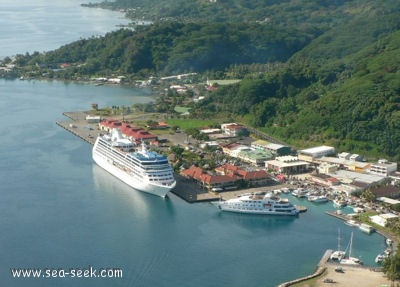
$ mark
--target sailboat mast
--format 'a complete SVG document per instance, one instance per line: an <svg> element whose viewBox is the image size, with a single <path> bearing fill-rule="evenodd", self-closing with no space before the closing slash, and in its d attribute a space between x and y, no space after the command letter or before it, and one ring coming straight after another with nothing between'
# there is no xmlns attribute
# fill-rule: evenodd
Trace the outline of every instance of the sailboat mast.
<svg viewBox="0 0 400 287"><path fill-rule="evenodd" d="M352 244L353 236L353 232L351 232L351 236L349 246L349 259L351 257L352 249Z"/></svg>

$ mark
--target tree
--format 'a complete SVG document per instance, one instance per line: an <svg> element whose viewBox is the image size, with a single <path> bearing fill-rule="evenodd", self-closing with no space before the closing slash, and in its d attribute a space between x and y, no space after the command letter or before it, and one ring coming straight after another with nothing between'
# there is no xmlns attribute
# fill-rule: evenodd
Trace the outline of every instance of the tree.
<svg viewBox="0 0 400 287"><path fill-rule="evenodd" d="M368 190L363 191L361 195L361 199L362 198L369 202L374 202L376 198L376 196L374 195L370 189L366 189Z"/></svg>
<svg viewBox="0 0 400 287"><path fill-rule="evenodd" d="M400 279L400 255L397 251L394 255L385 259L382 264L383 272L386 274L387 278L393 282Z"/></svg>

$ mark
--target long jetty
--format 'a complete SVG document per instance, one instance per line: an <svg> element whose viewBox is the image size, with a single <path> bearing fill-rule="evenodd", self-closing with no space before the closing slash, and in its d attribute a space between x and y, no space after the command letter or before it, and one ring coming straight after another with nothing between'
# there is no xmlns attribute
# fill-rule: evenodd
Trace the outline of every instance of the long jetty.
<svg viewBox="0 0 400 287"><path fill-rule="evenodd" d="M76 136L93 145L97 136L96 131L98 128L97 124L92 123L88 123L86 120L87 113L83 112L65 112L62 114L71 120L65 121L57 121L56 124L70 132Z"/></svg>
<svg viewBox="0 0 400 287"><path fill-rule="evenodd" d="M56 124L61 127L90 144L94 145L97 136L100 131L97 123L92 123L87 121L86 117L90 114L86 112L78 111L76 112L64 112L63 115L67 117L69 120L61 121L57 121ZM171 192L181 198L190 203L215 201L220 199L220 195L210 193L204 190L198 185L192 181L183 177L178 174L175 174L177 184L175 188Z"/></svg>

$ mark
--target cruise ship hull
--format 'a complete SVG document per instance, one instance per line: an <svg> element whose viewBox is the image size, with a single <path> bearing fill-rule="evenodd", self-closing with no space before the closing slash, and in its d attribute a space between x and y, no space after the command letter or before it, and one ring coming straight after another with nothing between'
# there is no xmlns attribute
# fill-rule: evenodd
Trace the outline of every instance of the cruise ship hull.
<svg viewBox="0 0 400 287"><path fill-rule="evenodd" d="M148 182L141 180L130 175L119 168L115 166L106 159L99 155L95 152L93 152L93 159L95 163L107 171L114 176L133 188L144 192L159 196L164 198L168 193L171 189L175 187L175 184L168 186L152 184Z"/></svg>

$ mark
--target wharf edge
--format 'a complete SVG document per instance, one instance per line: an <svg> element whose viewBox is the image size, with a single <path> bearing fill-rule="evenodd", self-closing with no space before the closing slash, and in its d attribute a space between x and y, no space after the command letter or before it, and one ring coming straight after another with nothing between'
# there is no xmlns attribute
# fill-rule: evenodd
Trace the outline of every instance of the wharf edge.
<svg viewBox="0 0 400 287"><path fill-rule="evenodd" d="M310 275L296 279L278 285L278 287L287 287L301 282L304 281L317 277L321 275L325 272L326 268L326 265L331 254L332 254L333 250L329 249L324 253L324 254L321 259L317 266L317 267L314 273Z"/></svg>
<svg viewBox="0 0 400 287"><path fill-rule="evenodd" d="M172 193L189 203L211 202L212 201L225 200L233 198L247 192L271 191L280 187L277 186L267 186L254 188L243 190L226 191L221 193L212 193L202 188L192 180L184 177L176 173L174 175L177 182L176 187L170 191ZM61 113L69 120L61 121L57 121L56 124L61 127L90 144L94 145L97 135L100 131L97 123L87 123L86 116L91 114L89 112L79 111L74 112L65 112ZM307 211L307 208L303 206L296 206L300 213Z"/></svg>
<svg viewBox="0 0 400 287"><path fill-rule="evenodd" d="M94 145L97 135L99 131L97 123L89 123L86 121L86 117L90 113L79 111L75 112L64 112L63 115L70 119L65 121L57 121L56 124L61 127L90 144ZM178 184L171 192L181 198L190 203L206 202L215 201L220 199L220 195L216 194L213 194L203 190L196 184L178 174L174 174Z"/></svg>

